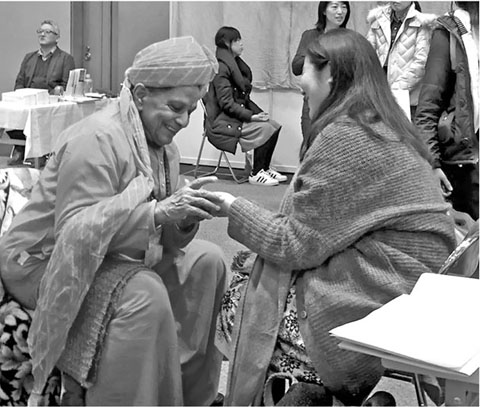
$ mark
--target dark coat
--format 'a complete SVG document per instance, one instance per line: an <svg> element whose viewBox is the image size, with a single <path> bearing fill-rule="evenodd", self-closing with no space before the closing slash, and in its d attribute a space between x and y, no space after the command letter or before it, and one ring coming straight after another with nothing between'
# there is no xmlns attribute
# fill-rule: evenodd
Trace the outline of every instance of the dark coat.
<svg viewBox="0 0 480 407"><path fill-rule="evenodd" d="M315 28L316 29L310 29L303 32L295 55L292 61L292 71L295 76L302 75L304 62L308 47L310 43L318 38L321 32Z"/></svg>
<svg viewBox="0 0 480 407"><path fill-rule="evenodd" d="M235 153L238 141L241 136L242 127L244 122L250 122L252 115L257 114L263 111L249 98L252 88L252 73L250 67L239 57L235 57L228 49L217 48L216 55L219 65L219 69L210 86L209 90L204 98L207 115L205 122L205 127L208 139L217 148L228 152Z"/></svg>
<svg viewBox="0 0 480 407"><path fill-rule="evenodd" d="M74 60L71 55L57 47L52 56L48 68L46 81L49 93L51 93L56 86L62 86L65 90L68 81L70 69L71 70L75 68ZM27 53L21 64L19 72L16 79L14 89L29 88L31 84L35 70L36 65L39 56L37 51Z"/></svg>
<svg viewBox="0 0 480 407"><path fill-rule="evenodd" d="M478 137L475 133L474 127L473 106L469 69L466 51L456 23L449 14L438 18L438 27L434 30L426 66L426 71L421 86L418 105L415 116L415 123L422 133L430 147L435 158L434 167L439 168L442 163L457 164L478 163ZM444 111L455 112L452 127L452 132L443 132L439 135L437 128L441 116ZM456 48L456 68L452 71L450 49L450 37L451 33L455 38Z"/></svg>

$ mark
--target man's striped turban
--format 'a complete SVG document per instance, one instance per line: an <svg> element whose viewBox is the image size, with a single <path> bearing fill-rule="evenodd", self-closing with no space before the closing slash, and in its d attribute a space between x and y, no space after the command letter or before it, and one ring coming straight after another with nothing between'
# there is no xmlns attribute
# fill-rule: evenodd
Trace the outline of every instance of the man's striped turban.
<svg viewBox="0 0 480 407"><path fill-rule="evenodd" d="M211 81L218 70L218 64L216 59L212 52L207 48L202 46L191 36L174 38L152 44L143 49L136 54L132 66L126 70L125 74L132 85L142 83L148 87L164 88L165 87L205 85Z"/></svg>

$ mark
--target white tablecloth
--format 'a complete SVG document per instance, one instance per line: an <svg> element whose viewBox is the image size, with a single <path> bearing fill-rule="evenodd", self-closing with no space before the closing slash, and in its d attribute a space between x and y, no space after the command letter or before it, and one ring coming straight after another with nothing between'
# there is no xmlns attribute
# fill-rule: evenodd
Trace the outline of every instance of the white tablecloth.
<svg viewBox="0 0 480 407"><path fill-rule="evenodd" d="M102 99L83 103L69 102L59 102L46 105L26 106L21 104L0 101L0 128L4 128L8 130L15 129L21 129L26 137L26 145L25 158L29 158L40 157L51 152L56 137L65 129L71 125L105 106L113 100L111 99Z"/></svg>

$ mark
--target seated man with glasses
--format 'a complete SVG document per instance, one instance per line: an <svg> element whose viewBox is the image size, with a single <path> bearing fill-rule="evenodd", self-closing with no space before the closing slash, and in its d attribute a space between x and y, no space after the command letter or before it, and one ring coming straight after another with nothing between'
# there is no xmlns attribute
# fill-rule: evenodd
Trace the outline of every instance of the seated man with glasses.
<svg viewBox="0 0 480 407"><path fill-rule="evenodd" d="M62 94L68 81L70 70L75 68L74 60L72 56L58 47L57 44L60 37L60 31L58 26L53 20L44 20L36 31L38 38L40 49L26 54L21 64L19 72L16 79L14 89L27 88L48 89L50 94ZM8 164L13 165L23 164L25 146L15 146ZM20 130L8 131L10 138L19 139L25 139L24 133Z"/></svg>

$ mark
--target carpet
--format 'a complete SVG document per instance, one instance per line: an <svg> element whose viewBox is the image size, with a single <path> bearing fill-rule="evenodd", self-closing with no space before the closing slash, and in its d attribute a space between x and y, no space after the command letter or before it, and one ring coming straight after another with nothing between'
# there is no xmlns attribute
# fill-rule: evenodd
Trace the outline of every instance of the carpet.
<svg viewBox="0 0 480 407"><path fill-rule="evenodd" d="M229 176L220 175L217 182L204 186L205 189L212 191L222 191L230 193L235 196L240 196L258 204L272 211L277 211L288 184L291 179L291 173L287 182L273 187L258 186L247 183L237 184ZM228 266L230 265L233 257L237 251L247 249L243 245L230 238L227 233L227 228L228 222L226 218L215 218L211 220L201 222L197 238L213 242L223 249ZM191 170L191 166L181 165L181 173L183 174ZM186 174L186 179L193 180L192 176Z"/></svg>

